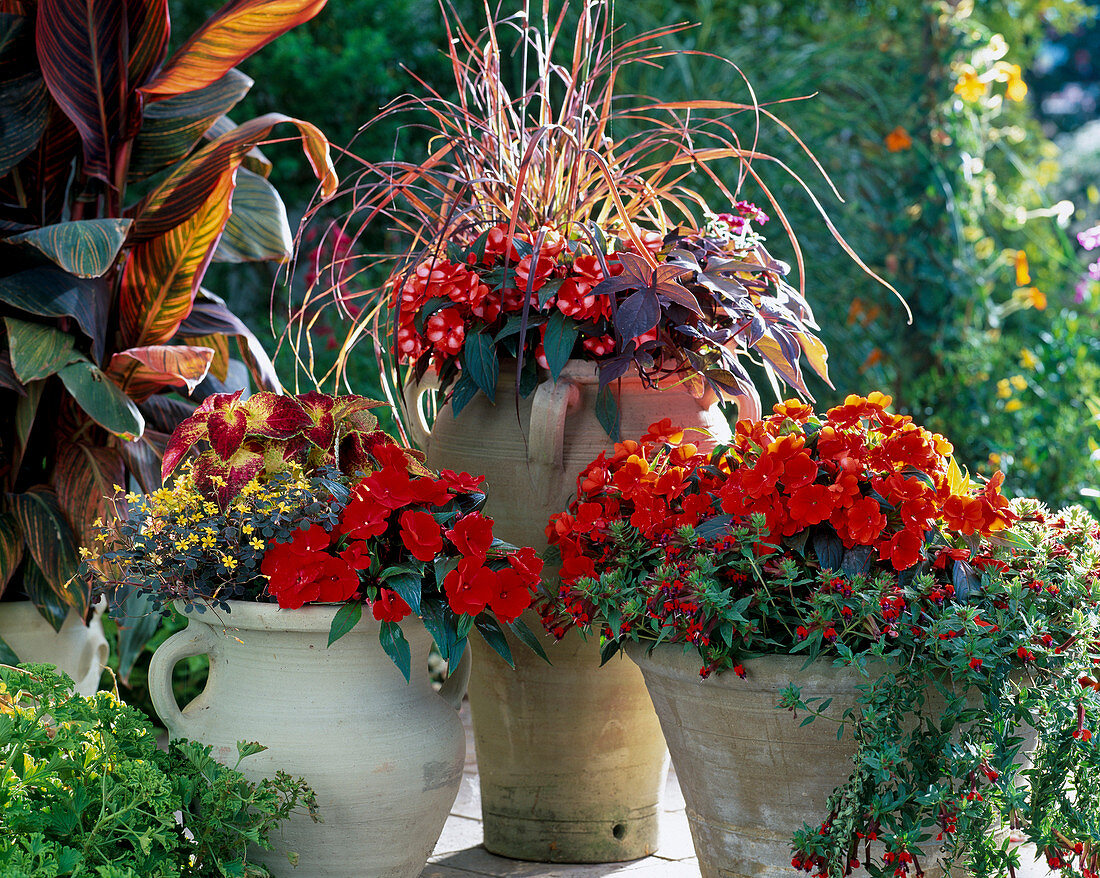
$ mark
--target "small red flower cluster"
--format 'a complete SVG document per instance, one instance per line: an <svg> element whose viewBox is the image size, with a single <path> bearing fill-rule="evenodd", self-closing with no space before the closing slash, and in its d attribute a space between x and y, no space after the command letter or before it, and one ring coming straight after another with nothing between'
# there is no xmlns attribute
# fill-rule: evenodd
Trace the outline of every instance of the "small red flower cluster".
<svg viewBox="0 0 1100 878"><path fill-rule="evenodd" d="M490 227L481 245L469 253L465 263L443 258L428 258L404 276L394 293L398 315L396 349L400 362L413 362L429 351L437 372L445 361L460 356L468 333L484 328L501 329L509 317L523 311L525 295L530 289L529 312L533 324L540 323L540 339L534 352L541 366L547 367L543 346L547 325L544 318L555 310L592 328L582 339L583 350L595 359L614 351L614 338L607 321L612 317L610 296L595 296L591 290L605 278L604 263L612 277L620 274L623 268L617 253L606 254L602 264L598 256L579 252L556 230L548 228L534 233L518 232L509 240L505 224ZM659 233L642 231L641 240L655 254L664 243ZM621 249L631 252L635 245L625 237ZM502 282L505 260L508 265L509 283Z"/></svg>
<svg viewBox="0 0 1100 878"><path fill-rule="evenodd" d="M476 493L484 478L444 471L437 477L411 473L406 452L395 445L384 445L373 450L378 466L354 487L337 526L329 533L318 523L296 531L291 541L270 546L264 556L260 571L269 578L268 591L283 608L295 609L311 602L335 603L371 596L374 618L397 623L412 611L407 602L393 590L370 578L395 565L408 565L410 558L423 564L444 563L451 568L442 583L450 608L458 615L477 615L488 608L503 621L512 622L530 605L543 563L531 548L506 551L493 548L492 520L473 510L463 514L456 506L457 499Z"/></svg>

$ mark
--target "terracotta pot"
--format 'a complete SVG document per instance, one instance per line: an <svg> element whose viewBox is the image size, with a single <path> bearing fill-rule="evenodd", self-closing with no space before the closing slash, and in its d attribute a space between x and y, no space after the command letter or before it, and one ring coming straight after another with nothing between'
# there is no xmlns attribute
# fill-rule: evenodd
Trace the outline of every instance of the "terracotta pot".
<svg viewBox="0 0 1100 878"><path fill-rule="evenodd" d="M91 620L87 626L73 610L69 612L60 630L56 632L30 600L0 603L0 638L14 651L20 662L49 663L69 675L74 681L74 692L88 697L98 690L102 671L107 664L109 649L104 633L102 616L106 603L102 598L94 609Z"/></svg>
<svg viewBox="0 0 1100 878"><path fill-rule="evenodd" d="M868 682L851 668L838 668L823 659L803 670L805 658L794 656L763 656L744 661L745 680L729 672L701 680L696 651L684 652L682 645L659 645L647 656L645 645L628 644L625 651L640 668L658 714L682 790L702 878L791 878L791 835L805 823L819 825L830 793L849 776L856 746L849 732L838 742L836 724L819 719L802 727L805 716L776 708L780 690L792 682L798 683L804 700L833 698L827 714L838 719L856 702L856 686ZM939 858L932 850L920 859L927 875L943 875ZM1023 730L1025 752L1034 747L1035 733L1031 728ZM928 696L933 709L939 694ZM951 874L966 875L959 866ZM866 876L866 871L858 868L853 874Z"/></svg>
<svg viewBox="0 0 1100 878"><path fill-rule="evenodd" d="M189 627L168 639L155 653L149 667L149 689L155 707L172 738L184 737L213 745L213 756L228 766L237 763L236 741L258 741L269 749L242 761L239 770L254 781L280 770L303 777L315 789L321 823L314 823L307 814L295 814L276 834L274 851L255 851L255 858L277 874L301 878L417 878L439 836L459 788L465 755L465 737L457 712L462 699L468 662L436 694L426 674L430 638L414 617L401 625L412 650L413 679L408 684L378 643L378 623L368 616L331 647L326 647L329 628L338 607L316 606L284 611L271 604L230 601L231 613L188 613ZM181 711L171 692L172 668L183 658L204 653L211 657L206 689ZM288 869L287 851L301 856L296 869Z"/></svg>
<svg viewBox="0 0 1100 878"><path fill-rule="evenodd" d="M667 752L640 673L630 662L614 661L600 669L598 643L573 633L560 643L544 638L552 668L513 640L514 671L483 643L471 640L476 655L469 693L480 777L486 849L510 858L555 862L612 862L640 858L657 848L657 818L667 770ZM440 411L429 434L417 413L421 388L406 388L406 400L414 413L413 438L426 452L429 466L486 475L488 498L485 512L496 520L495 533L506 541L542 552L546 547L545 527L551 514L564 510L575 490L577 474L601 451L613 448L594 411L598 384L594 364L571 360L557 382L544 381L530 397L515 404L514 367L503 363L494 405L481 393L455 418L447 406ZM638 438L661 417L711 430L717 441L729 438L728 423L716 406L703 405L683 390L648 391L635 376L623 379L619 392L622 437ZM547 564L543 583L553 593L558 589L557 566ZM525 617L533 631L542 632L536 617Z"/></svg>

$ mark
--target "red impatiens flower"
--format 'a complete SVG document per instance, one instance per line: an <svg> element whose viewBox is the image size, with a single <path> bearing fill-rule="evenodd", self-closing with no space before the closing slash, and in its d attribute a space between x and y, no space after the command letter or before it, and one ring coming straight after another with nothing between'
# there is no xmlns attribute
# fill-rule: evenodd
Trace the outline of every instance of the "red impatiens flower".
<svg viewBox="0 0 1100 878"><path fill-rule="evenodd" d="M400 536L404 545L416 559L425 562L431 562L443 547L442 532L438 523L428 512L407 510L400 514Z"/></svg>
<svg viewBox="0 0 1100 878"><path fill-rule="evenodd" d="M393 590L386 588L380 588L378 598L372 603L372 616L379 621L399 622L412 612L411 607Z"/></svg>
<svg viewBox="0 0 1100 878"><path fill-rule="evenodd" d="M444 589L447 596L449 605L455 613L461 614L478 615L498 594L498 578L495 572L479 564L476 559L467 559L462 562L444 578Z"/></svg>
<svg viewBox="0 0 1100 878"><path fill-rule="evenodd" d="M459 518L451 529L446 532L446 536L456 547L463 556L480 559L484 559L492 543L492 520L476 512L465 515Z"/></svg>
<svg viewBox="0 0 1100 878"><path fill-rule="evenodd" d="M497 617L506 622L512 622L531 605L533 594L528 580L511 567L496 572L496 594L489 599L489 607Z"/></svg>

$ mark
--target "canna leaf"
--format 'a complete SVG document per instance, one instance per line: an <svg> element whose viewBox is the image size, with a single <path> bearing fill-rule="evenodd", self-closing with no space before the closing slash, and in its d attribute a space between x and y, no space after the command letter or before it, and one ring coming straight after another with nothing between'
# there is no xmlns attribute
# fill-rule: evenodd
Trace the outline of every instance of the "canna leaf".
<svg viewBox="0 0 1100 878"><path fill-rule="evenodd" d="M0 174L1 178L35 149L46 128L49 118L49 93L41 76L33 71L0 83Z"/></svg>
<svg viewBox="0 0 1100 878"><path fill-rule="evenodd" d="M130 234L130 242L142 242L163 234L190 219L209 199L211 195L241 164L251 149L265 140L276 125L286 123L296 126L300 134L304 151L318 179L322 181L322 193L327 196L336 190L337 179L331 160L329 143L320 130L310 123L276 113L271 113L249 121L226 132L182 163L164 182L132 209L135 222Z"/></svg>
<svg viewBox="0 0 1100 878"><path fill-rule="evenodd" d="M8 499L14 516L18 522L31 556L51 592L82 615L88 610L89 596L83 584L74 581L78 565L76 546L72 529L65 518L55 492L47 486L37 485L24 492L8 494Z"/></svg>
<svg viewBox="0 0 1100 878"><path fill-rule="evenodd" d="M253 84L253 80L238 70L230 69L218 80L200 90L181 94L146 106L143 115L142 126L135 140L128 172L130 180L140 180L172 166L189 154L219 118L232 109L247 93Z"/></svg>
<svg viewBox="0 0 1100 878"><path fill-rule="evenodd" d="M78 358L62 368L58 373L67 390L81 408L97 423L111 433L125 439L140 437L144 429L144 419L134 402L121 389L93 364L84 358Z"/></svg>
<svg viewBox="0 0 1100 878"><path fill-rule="evenodd" d="M96 534L94 523L97 519L108 520L114 516L115 486L125 483L125 468L121 454L115 448L93 445L86 442L58 441L55 466L51 478L51 483L63 512L71 526L78 546L93 547Z"/></svg>
<svg viewBox="0 0 1100 878"><path fill-rule="evenodd" d="M46 268L35 268L0 278L0 301L26 312L45 317L72 317L86 336L92 341L92 354L97 360L102 356L105 343L109 292L102 282L77 278L58 269Z"/></svg>
<svg viewBox="0 0 1100 878"><path fill-rule="evenodd" d="M270 261L285 262L290 258L293 247L293 239L285 206L274 186L261 176L240 167L237 172L236 184L231 199L231 213L213 256L215 262L238 263L256 261Z"/></svg>
<svg viewBox="0 0 1100 878"><path fill-rule="evenodd" d="M19 381L25 384L31 381L48 377L64 367L74 354L73 337L49 325L20 320L6 315L4 319L7 331L12 368Z"/></svg>
<svg viewBox="0 0 1100 878"><path fill-rule="evenodd" d="M226 171L198 210L182 223L164 234L135 246L124 269L120 294L120 330L127 348L161 344L171 339L191 310L198 287L228 217L230 196L233 186L233 171Z"/></svg>
<svg viewBox="0 0 1100 878"><path fill-rule="evenodd" d="M71 609L64 592L55 590L40 569L31 559L25 563L22 574L22 587L27 596L38 609L43 617L48 621L55 631L59 631Z"/></svg>
<svg viewBox="0 0 1100 878"><path fill-rule="evenodd" d="M121 249L132 221L128 219L113 218L72 221L43 227L7 238L7 243L29 245L39 251L65 272L80 278L98 278L111 268Z"/></svg>
<svg viewBox="0 0 1100 878"><path fill-rule="evenodd" d="M128 26L128 39L127 84L130 91L144 84L163 62L167 53L170 25L168 0L126 0L126 18Z"/></svg>
<svg viewBox="0 0 1100 878"><path fill-rule="evenodd" d="M23 559L25 544L23 534L15 517L4 511L0 515L0 595Z"/></svg>
<svg viewBox="0 0 1100 878"><path fill-rule="evenodd" d="M184 387L189 395L205 377L210 369L214 354L212 348L177 345L157 345L129 349L113 355L105 373L132 399L139 402L166 387Z"/></svg>
<svg viewBox="0 0 1100 878"><path fill-rule="evenodd" d="M186 336L200 336L216 333L236 336L242 356L256 385L265 390L281 394L282 388L270 359L259 340L243 322L227 308L224 302L201 289L200 298L195 303L189 315L179 327L179 334Z"/></svg>
<svg viewBox="0 0 1100 878"><path fill-rule="evenodd" d="M218 80L230 69L288 30L315 17L325 5L325 0L230 0L217 12L176 51L153 80L141 87L148 101L158 101L175 95L200 89Z"/></svg>
<svg viewBox="0 0 1100 878"><path fill-rule="evenodd" d="M82 144L84 161L83 170L89 176L111 183L111 147L120 137L122 101L124 87L122 59L120 55L121 36L127 5L123 0L40 0L37 11L36 32L37 52L44 80L53 98L78 130Z"/></svg>

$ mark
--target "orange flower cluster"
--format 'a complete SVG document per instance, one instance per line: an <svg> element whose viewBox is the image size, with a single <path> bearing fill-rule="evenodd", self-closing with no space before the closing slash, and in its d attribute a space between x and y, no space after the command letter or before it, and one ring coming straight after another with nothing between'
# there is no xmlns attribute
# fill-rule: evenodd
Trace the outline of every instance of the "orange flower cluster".
<svg viewBox="0 0 1100 878"><path fill-rule="evenodd" d="M846 547L871 546L898 571L914 566L923 556L927 531L949 531L967 536L992 534L1013 522L1008 502L999 491L1003 475L999 473L976 493L959 473L953 480L950 442L913 423L911 417L887 413L891 398L874 392L867 397L849 396L843 405L830 409L823 421L811 420L812 409L793 400L776 406L772 416L762 421L737 423L732 448L736 462L718 493L722 511L744 518L755 513L763 514L771 543L827 521Z"/></svg>

